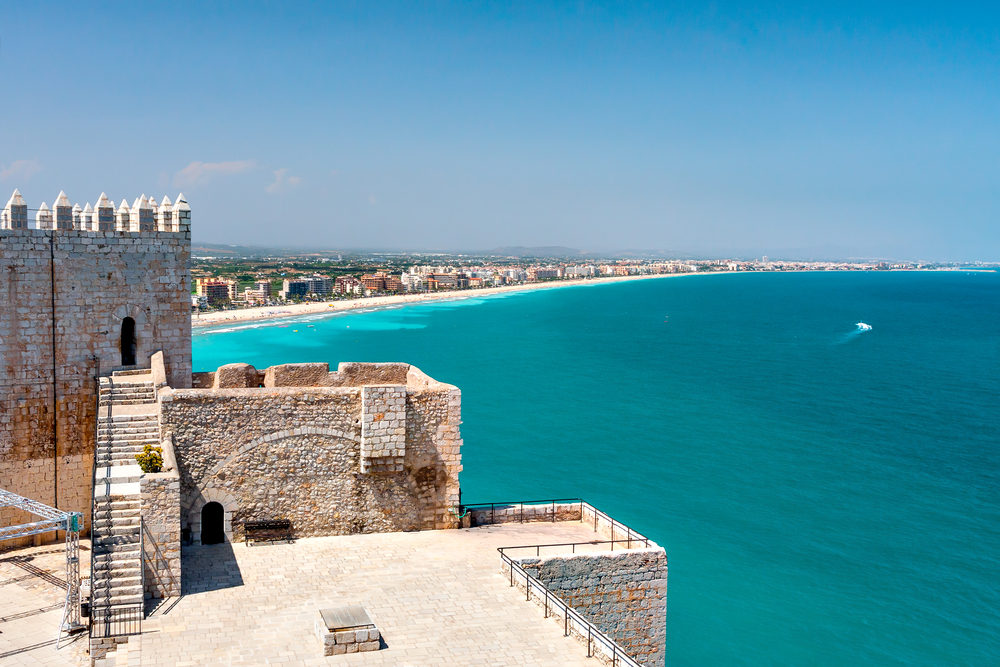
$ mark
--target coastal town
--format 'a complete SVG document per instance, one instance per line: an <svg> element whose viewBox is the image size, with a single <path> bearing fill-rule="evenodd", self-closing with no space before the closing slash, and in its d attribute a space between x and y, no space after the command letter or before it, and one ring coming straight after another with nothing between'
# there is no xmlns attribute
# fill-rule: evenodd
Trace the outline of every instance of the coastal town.
<svg viewBox="0 0 1000 667"><path fill-rule="evenodd" d="M996 269L996 265L979 265L867 260L834 262L773 260L766 256L753 259L604 259L582 262L563 257L529 257L486 255L438 255L432 264L418 254L361 254L345 257L343 253L325 257L312 255L256 256L237 257L212 255L193 258L192 309L196 314L294 304L351 302L363 299L444 294L454 292L554 286L573 283L698 273L827 271L954 270Z"/></svg>

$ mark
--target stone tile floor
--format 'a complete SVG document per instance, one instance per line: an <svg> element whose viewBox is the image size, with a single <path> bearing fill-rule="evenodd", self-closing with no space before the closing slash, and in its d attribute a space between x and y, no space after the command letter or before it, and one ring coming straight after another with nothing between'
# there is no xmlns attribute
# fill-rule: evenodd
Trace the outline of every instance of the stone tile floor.
<svg viewBox="0 0 1000 667"><path fill-rule="evenodd" d="M56 631L61 620L65 595L65 543L61 541L43 545L13 550L0 553L0 664L4 667L72 666L86 663L87 633L83 632L61 642L60 651L55 649ZM89 572L89 541L81 540L81 575Z"/></svg>
<svg viewBox="0 0 1000 667"><path fill-rule="evenodd" d="M586 658L586 646L562 635L561 623L543 617L543 611L530 602L500 572L499 546L595 540L592 529L574 522L570 523L490 526L472 529L300 539L296 544L246 547L242 544L190 547L184 553L184 596L161 603L144 623L140 653L142 666L192 667L196 665L280 665L286 667L321 665L358 665L416 667L482 665L536 666L595 665L598 661ZM320 608L362 604L382 632L386 647L377 652L323 657L319 641L313 633L314 617Z"/></svg>
<svg viewBox="0 0 1000 667"><path fill-rule="evenodd" d="M561 623L543 617L543 612L501 574L497 547L597 540L592 528L576 522L492 525L468 530L431 531L302 539L295 543L246 547L242 544L186 547L183 558L184 595L152 605L141 636L131 638L126 649L110 655L104 666L192 667L198 665L270 665L290 667L321 665L357 665L412 667L491 665L498 666L596 666L598 661L587 658L585 645L563 636ZM0 665L6 667L87 666L86 633L58 652L53 644L61 613L64 554L62 542L0 554ZM312 627L319 608L362 604L382 632L385 647L377 652L324 657ZM87 549L81 559L89 563ZM532 555L522 550L514 556ZM81 563L81 574L90 566Z"/></svg>

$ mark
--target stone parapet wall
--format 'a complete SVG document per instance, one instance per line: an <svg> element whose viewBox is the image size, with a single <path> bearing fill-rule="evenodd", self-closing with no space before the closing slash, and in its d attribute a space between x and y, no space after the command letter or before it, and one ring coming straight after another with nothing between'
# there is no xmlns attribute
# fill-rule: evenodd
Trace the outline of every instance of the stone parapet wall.
<svg viewBox="0 0 1000 667"><path fill-rule="evenodd" d="M663 667L665 659L665 635L667 580L667 558L663 548L656 548L558 555L513 560L533 578L592 623L641 664L651 667ZM515 585L522 587L524 582L514 578Z"/></svg>
<svg viewBox="0 0 1000 667"><path fill-rule="evenodd" d="M460 392L450 385L435 383L424 386L399 388L400 411L405 425L404 441L393 451L402 452L400 471L365 472L362 466L362 387L275 387L231 389L165 389L160 391L160 439L173 439L180 475L181 523L197 542L204 504L218 501L231 518L231 540L243 538L242 525L247 520L290 519L296 536L311 536L457 527L458 475L461 469ZM233 373L216 371L215 379L248 377L251 371L245 368ZM355 365L355 376L363 375L361 365ZM252 370L256 378L269 373ZM377 378L387 374L374 368Z"/></svg>
<svg viewBox="0 0 1000 667"><path fill-rule="evenodd" d="M83 512L89 521L89 503L96 424L95 375L121 366L120 338L122 319L129 316L135 320L136 364L148 367L152 353L163 350L165 376L174 388L189 386L191 374L190 253L190 232L91 232L71 230L1 229L0 234L0 462L0 488L30 490L24 495L62 509ZM58 470L58 498L44 481L45 472L27 472L29 464L32 470Z"/></svg>
<svg viewBox="0 0 1000 667"><path fill-rule="evenodd" d="M555 503L522 504L516 503L500 504L490 507L477 506L468 510L468 516L467 527L473 527L493 524L516 523L527 523L575 521L581 521L583 515L581 502Z"/></svg>

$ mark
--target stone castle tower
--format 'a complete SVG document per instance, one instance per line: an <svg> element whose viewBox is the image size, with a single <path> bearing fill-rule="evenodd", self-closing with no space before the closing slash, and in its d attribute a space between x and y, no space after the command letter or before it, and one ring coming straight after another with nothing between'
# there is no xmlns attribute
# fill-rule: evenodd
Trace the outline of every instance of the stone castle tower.
<svg viewBox="0 0 1000 667"><path fill-rule="evenodd" d="M169 384L183 388L191 384L190 208L182 194L173 204L166 196L160 203L143 195L130 206L123 200L117 209L103 192L94 207L74 205L61 191L50 209L44 202L33 212L34 228L29 227L29 208L17 189L0 213L0 472L0 487L62 509L79 511L89 518L92 466L96 432L96 377L127 366L149 366L151 354L162 351ZM0 526L31 520L12 511L0 509Z"/></svg>

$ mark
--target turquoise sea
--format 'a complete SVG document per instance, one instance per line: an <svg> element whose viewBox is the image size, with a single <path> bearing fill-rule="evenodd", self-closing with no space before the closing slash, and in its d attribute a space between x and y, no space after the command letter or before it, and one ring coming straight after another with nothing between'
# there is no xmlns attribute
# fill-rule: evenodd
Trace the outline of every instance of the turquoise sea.
<svg viewBox="0 0 1000 667"><path fill-rule="evenodd" d="M376 311L198 332L194 339L195 371L241 360L262 367L287 361L404 361L463 389L463 495L466 502L581 496L664 545L670 558L666 665L1000 665L1000 273L818 273L707 275L536 291Z"/></svg>

